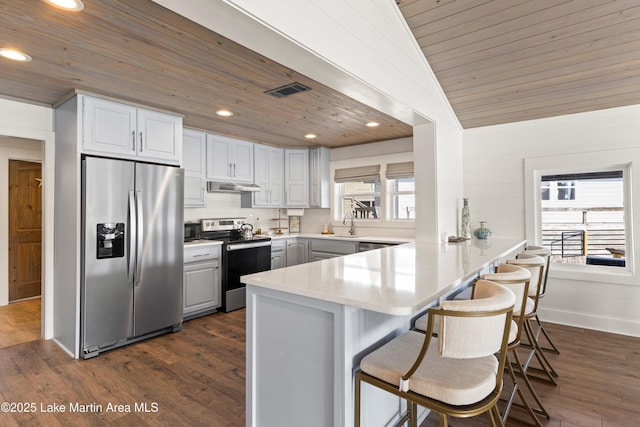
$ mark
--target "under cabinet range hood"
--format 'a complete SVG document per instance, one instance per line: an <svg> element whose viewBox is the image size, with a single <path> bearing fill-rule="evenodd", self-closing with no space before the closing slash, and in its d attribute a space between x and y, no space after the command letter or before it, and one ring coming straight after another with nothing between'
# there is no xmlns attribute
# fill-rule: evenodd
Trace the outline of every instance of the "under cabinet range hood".
<svg viewBox="0 0 640 427"><path fill-rule="evenodd" d="M207 192L236 192L234 193L242 192L256 192L260 191L260 187L254 184L247 184L227 182L213 181L207 181Z"/></svg>

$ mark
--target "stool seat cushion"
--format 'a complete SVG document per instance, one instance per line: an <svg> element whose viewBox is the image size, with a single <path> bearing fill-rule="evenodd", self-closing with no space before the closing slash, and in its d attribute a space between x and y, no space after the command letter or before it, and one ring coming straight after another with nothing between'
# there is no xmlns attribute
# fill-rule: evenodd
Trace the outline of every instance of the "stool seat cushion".
<svg viewBox="0 0 640 427"><path fill-rule="evenodd" d="M409 390L430 398L452 405L464 405L476 403L489 395L496 388L496 376L499 363L495 356L489 356L467 359L444 358L438 354L438 343L436 338L432 338L427 354L419 368L410 379ZM392 384L400 385L401 377L411 368L419 353L425 338L424 334L413 331L409 331L394 339L382 347L366 356L361 363L361 370L370 375Z"/></svg>

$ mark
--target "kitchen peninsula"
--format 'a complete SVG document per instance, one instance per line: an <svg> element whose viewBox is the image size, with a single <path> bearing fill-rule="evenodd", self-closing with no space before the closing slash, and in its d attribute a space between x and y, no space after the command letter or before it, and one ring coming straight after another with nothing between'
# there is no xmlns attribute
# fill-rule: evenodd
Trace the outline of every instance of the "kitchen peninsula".
<svg viewBox="0 0 640 427"><path fill-rule="evenodd" d="M471 282L480 273L524 248L524 241L517 239L493 238L486 240L473 240L460 243L411 243L244 276L242 280L247 287L247 426L347 426L353 424L353 375L362 357L373 349L409 328L414 317ZM368 403L363 407L362 424L369 426L384 426L400 416L403 407L398 399L381 391L363 386L362 399Z"/></svg>

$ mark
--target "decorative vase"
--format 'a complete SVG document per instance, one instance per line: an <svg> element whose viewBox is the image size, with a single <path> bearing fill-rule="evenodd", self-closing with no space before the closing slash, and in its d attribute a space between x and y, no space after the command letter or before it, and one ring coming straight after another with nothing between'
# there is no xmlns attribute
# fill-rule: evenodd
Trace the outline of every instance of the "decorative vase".
<svg viewBox="0 0 640 427"><path fill-rule="evenodd" d="M463 201L463 205L461 213L461 225L460 238L470 239L470 212L468 204L468 199L464 197Z"/></svg>
<svg viewBox="0 0 640 427"><path fill-rule="evenodd" d="M491 236L491 231L487 228L485 226L486 222L482 221L480 223L480 227L474 231L474 235L479 239L486 239Z"/></svg>

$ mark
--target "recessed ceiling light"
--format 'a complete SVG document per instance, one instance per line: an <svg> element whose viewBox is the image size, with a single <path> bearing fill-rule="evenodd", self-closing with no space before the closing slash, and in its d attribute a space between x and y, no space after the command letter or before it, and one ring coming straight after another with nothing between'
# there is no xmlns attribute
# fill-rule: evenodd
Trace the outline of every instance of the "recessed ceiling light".
<svg viewBox="0 0 640 427"><path fill-rule="evenodd" d="M308 133L310 134L306 134L305 137L307 139L314 139L318 136L316 134Z"/></svg>
<svg viewBox="0 0 640 427"><path fill-rule="evenodd" d="M216 114L223 117L229 117L233 115L233 112L232 112L228 110L222 109L217 111L216 110Z"/></svg>
<svg viewBox="0 0 640 427"><path fill-rule="evenodd" d="M44 0L48 3L54 6L70 11L80 11L84 9L84 5L81 0Z"/></svg>
<svg viewBox="0 0 640 427"><path fill-rule="evenodd" d="M2 48L4 49L0 49L0 56L9 59L16 61L24 62L28 62L32 60L32 58L28 55L24 53L14 49L8 49Z"/></svg>
<svg viewBox="0 0 640 427"><path fill-rule="evenodd" d="M366 124L367 127L375 127L379 126L379 123L377 122L371 121Z"/></svg>

